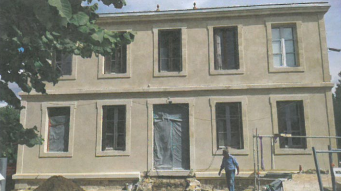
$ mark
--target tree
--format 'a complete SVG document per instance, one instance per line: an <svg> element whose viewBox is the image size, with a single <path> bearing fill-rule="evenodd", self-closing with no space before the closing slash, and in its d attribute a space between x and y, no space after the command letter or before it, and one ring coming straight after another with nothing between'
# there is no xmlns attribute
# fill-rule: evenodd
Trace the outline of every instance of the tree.
<svg viewBox="0 0 341 191"><path fill-rule="evenodd" d="M335 124L336 132L337 136L341 136L341 79L339 79L339 83L337 85L334 96L333 97L334 114ZM341 142L338 138L338 148L341 148ZM339 74L339 77L341 77L341 71Z"/></svg>
<svg viewBox="0 0 341 191"><path fill-rule="evenodd" d="M25 129L19 122L19 112L13 108L21 109L20 100L8 86L10 82L16 83L25 92L29 93L33 90L46 95L45 83L51 83L56 84L61 75L60 70L56 70L52 63L54 52L60 51L64 54L71 54L78 55L84 58L90 58L93 54L107 56L112 54L119 45L128 44L134 40L134 36L131 32L121 33L117 33L103 29L96 25L96 21L99 17L95 11L99 8L97 3L91 5L92 0L0 0L0 101L6 101L10 106L1 110L0 131L0 154L11 158L15 158L15 149L17 144L22 144L31 147L37 144L41 144L43 140L37 133L37 128ZM125 4L125 0L99 0L108 6L113 4L116 8L120 8ZM82 7L82 3L88 4Z"/></svg>
<svg viewBox="0 0 341 191"><path fill-rule="evenodd" d="M19 120L19 110L14 108L10 106L0 108L0 148L1 154L0 152L0 157L6 157L11 162L16 161L17 152L17 148L18 144L24 144L32 148L34 145L41 144L43 140L40 135L37 135L37 126L29 129L24 129Z"/></svg>
<svg viewBox="0 0 341 191"><path fill-rule="evenodd" d="M8 82L15 82L23 91L28 93L34 90L39 93L46 94L45 83L51 83L56 84L61 74L59 70L56 70L51 62L54 51L60 51L64 54L71 54L78 55L84 58L90 58L93 54L107 56L112 54L117 46L124 44L128 44L133 41L134 35L130 32L123 33L118 33L103 29L96 25L96 21L99 17L95 11L99 8L97 3L90 5L93 0L0 0L0 73L1 77L0 84L0 101L4 101L16 108L20 108L20 101L8 86ZM120 8L125 4L125 0L98 0L109 6L113 4L115 7ZM82 6L82 3L87 3L87 6Z"/></svg>

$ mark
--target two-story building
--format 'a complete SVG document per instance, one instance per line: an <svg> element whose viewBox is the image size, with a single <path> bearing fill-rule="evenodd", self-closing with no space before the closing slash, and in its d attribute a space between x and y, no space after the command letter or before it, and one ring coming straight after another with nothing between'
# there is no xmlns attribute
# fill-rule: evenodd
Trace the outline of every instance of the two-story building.
<svg viewBox="0 0 341 191"><path fill-rule="evenodd" d="M118 48L112 57L94 56L90 59L56 53L55 66L65 74L56 86L47 85L47 96L35 93L21 95L24 108L21 115L21 121L25 127L37 126L45 141L43 145L31 148L19 146L17 172L15 176L17 189L34 185L34 181L45 179L53 175L61 175L67 178L78 179L89 185L96 180L125 181L135 181L144 176L186 176L194 174L197 179L216 178L222 157L222 149L228 146L239 162L241 170L245 173L253 171L253 137L256 127L259 134L271 135L281 133L302 136L335 136L331 88L324 16L330 6L326 3L301 3L190 9L186 10L157 11L101 14L98 24L107 29L120 32L131 31L136 33L134 43ZM279 138L274 147L275 170L297 170L300 164L305 169L315 168L311 148L326 149L328 144L336 145L333 139ZM264 165L270 169L270 141L263 140Z"/></svg>

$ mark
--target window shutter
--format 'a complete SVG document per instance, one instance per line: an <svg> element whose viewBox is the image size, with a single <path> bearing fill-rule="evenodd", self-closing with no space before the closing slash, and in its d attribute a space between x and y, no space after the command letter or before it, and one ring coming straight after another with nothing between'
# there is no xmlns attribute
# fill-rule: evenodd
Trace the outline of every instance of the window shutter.
<svg viewBox="0 0 341 191"><path fill-rule="evenodd" d="M222 36L222 32L221 30L217 30L215 34L215 47L216 45L215 59L216 63L215 64L215 69L217 70L221 70L222 68L222 55L221 48L222 42L221 44Z"/></svg>
<svg viewBox="0 0 341 191"><path fill-rule="evenodd" d="M105 57L104 66L104 73L106 74L110 74L111 72L111 56L107 56Z"/></svg>

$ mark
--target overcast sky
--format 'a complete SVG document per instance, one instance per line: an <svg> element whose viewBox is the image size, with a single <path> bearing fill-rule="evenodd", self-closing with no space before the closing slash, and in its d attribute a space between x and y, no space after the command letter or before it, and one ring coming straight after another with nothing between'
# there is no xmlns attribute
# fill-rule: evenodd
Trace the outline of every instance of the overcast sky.
<svg viewBox="0 0 341 191"><path fill-rule="evenodd" d="M112 6L106 6L99 2L99 8L98 13L128 12L135 11L152 11L156 9L156 5L159 4L161 10L188 9L193 8L193 0L130 0L126 0L128 6L124 6L122 9L116 9ZM327 33L327 39L328 47L336 48L341 49L341 0L328 0L331 7L325 16L326 27ZM291 3L314 2L320 2L324 0L279 0L196 0L197 8L217 7L228 6L249 5L277 3ZM339 78L337 74L341 71L341 53L329 51L329 56L330 72L332 76L332 82L337 83ZM16 84L10 84L10 86L17 94L20 90ZM0 107L4 105L4 103L0 103Z"/></svg>

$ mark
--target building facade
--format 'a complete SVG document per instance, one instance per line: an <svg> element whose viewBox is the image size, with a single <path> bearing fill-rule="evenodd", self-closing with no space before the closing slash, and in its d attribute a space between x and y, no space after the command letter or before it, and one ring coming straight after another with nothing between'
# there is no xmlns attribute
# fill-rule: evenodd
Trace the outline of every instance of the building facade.
<svg viewBox="0 0 341 191"><path fill-rule="evenodd" d="M120 32L132 31L136 33L134 42L126 46L119 47L111 57L94 56L90 59L83 59L77 56L63 55L57 52L54 63L64 74L57 86L47 85L47 96L35 93L21 95L23 107L21 121L25 127L37 126L45 141L43 145L31 148L19 146L17 172L14 176L17 188L28 187L30 181L44 179L54 175L61 175L69 178L85 180L137 180L145 176L186 176L193 175L198 179L217 178L224 147L230 147L231 154L235 155L244 174L253 173L253 136L256 129L260 135L289 134L299 136L335 136L330 77L324 17L330 6L326 3L266 5L166 11L101 14L98 24L107 29ZM311 148L326 149L328 144L337 145L334 139L321 139L287 138L283 137L278 139L273 148L274 156L273 168L277 170L297 170L300 164L305 169L315 168ZM271 169L271 145L267 138L262 141L265 169Z"/></svg>

